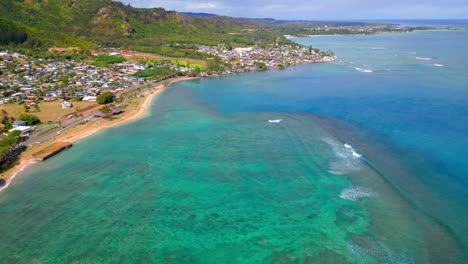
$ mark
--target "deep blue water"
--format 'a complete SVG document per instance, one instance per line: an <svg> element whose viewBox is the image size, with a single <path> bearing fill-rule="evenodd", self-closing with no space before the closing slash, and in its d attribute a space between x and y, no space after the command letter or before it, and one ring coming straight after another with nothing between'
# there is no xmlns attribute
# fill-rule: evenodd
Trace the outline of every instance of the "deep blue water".
<svg viewBox="0 0 468 264"><path fill-rule="evenodd" d="M397 24L408 26L418 26L441 27L451 27L464 28L468 28L468 19L397 19L393 20L377 20L374 22L379 22Z"/></svg>
<svg viewBox="0 0 468 264"><path fill-rule="evenodd" d="M299 43L325 49L333 50L339 58L336 63L321 65L306 65L294 67L284 72L270 72L260 76L254 72L255 79L248 77L227 77L209 82L218 82L219 88L213 97L211 88L206 90L205 99L218 108L226 112L271 111L293 111L327 115L345 120L384 135L392 144L420 150L440 162L445 170L462 182L468 183L468 110L468 51L468 32L454 32L427 31L401 34L391 34L367 36L323 36L311 38L296 39ZM234 88L223 84L224 78L239 78ZM246 97L245 89L249 91Z"/></svg>
<svg viewBox="0 0 468 264"><path fill-rule="evenodd" d="M411 33L362 36L324 36L294 39L299 43L334 51L339 58L335 63L318 65L302 65L280 72L275 71L262 74L254 73L241 76L227 77L207 81L215 90L204 85L199 86L200 92L208 104L225 113L233 113L259 111L298 112L323 115L344 121L366 132L363 136L383 146L383 151L368 151L376 156L368 157L382 167L387 167L384 172L398 189L407 194L408 198L437 218L449 218L452 225L462 229L460 236L466 240L468 231L464 224L468 202L468 31L420 31ZM397 157L406 169L401 169L399 165L387 166L385 157L376 157L385 152ZM412 193L412 188L420 188L425 190Z"/></svg>

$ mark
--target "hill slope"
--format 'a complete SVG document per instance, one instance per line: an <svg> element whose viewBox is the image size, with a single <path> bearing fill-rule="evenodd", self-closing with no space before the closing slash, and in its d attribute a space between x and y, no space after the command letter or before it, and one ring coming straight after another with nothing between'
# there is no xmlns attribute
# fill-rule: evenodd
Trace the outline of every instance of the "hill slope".
<svg viewBox="0 0 468 264"><path fill-rule="evenodd" d="M64 47L75 46L86 49L94 48L98 45L116 47L129 47L141 50L160 53L166 50L173 50L177 47L167 47L170 43L218 45L222 43L234 45L247 45L267 43L271 43L278 40L287 41L279 34L261 28L254 20L216 16L191 16L158 8L140 9L109 0L1 0L0 5L0 25L19 28L27 32L27 39L22 45L28 48L42 46L60 46Z"/></svg>

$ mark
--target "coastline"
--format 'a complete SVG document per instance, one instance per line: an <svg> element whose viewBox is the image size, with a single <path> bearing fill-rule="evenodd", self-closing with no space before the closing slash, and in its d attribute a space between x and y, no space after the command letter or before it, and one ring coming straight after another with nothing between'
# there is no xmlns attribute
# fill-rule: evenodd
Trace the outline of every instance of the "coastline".
<svg viewBox="0 0 468 264"><path fill-rule="evenodd" d="M115 120L100 120L85 124L84 127L74 127L57 136L50 139L40 144L27 149L26 151L22 153L16 165L4 172L0 174L0 180L5 181L0 187L0 192L7 188L20 173L21 172L30 165L41 161L33 156L39 147L44 148L58 142L68 142L73 144L95 133L111 127L115 127L124 124L137 120L145 116L148 112L150 104L154 98L160 94L163 90L172 84L183 81L198 79L203 77L195 77L179 76L166 80L166 83L158 85L143 95L144 98L137 98L136 100L137 108L129 111L126 111ZM337 58L332 56L332 59L312 63L322 63L333 62ZM233 74L234 73L217 74L205 77L216 77Z"/></svg>
<svg viewBox="0 0 468 264"><path fill-rule="evenodd" d="M39 147L45 147L54 143L66 141L74 144L80 140L99 132L109 128L119 126L145 117L149 112L150 106L153 99L160 95L166 88L175 83L190 80L197 79L197 77L192 77L180 76L167 80L167 83L161 84L155 87L141 98L136 99L137 106L134 110L126 111L116 120L100 120L87 124L83 127L75 127L39 145L31 147L21 154L20 158L15 166L14 166L0 175L0 179L5 180L4 184L0 186L0 192L9 187L23 170L40 161L32 155L37 151Z"/></svg>

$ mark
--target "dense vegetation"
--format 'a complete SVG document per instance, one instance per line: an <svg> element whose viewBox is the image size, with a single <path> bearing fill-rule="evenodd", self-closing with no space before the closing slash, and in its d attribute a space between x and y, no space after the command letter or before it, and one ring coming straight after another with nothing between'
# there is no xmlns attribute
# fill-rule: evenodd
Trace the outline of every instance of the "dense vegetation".
<svg viewBox="0 0 468 264"><path fill-rule="evenodd" d="M178 71L170 69L171 68L165 67L148 67L146 70L142 71L139 72L134 75L137 77L142 77L146 78L151 77L155 79L161 79L169 76L173 76L179 73L178 72Z"/></svg>
<svg viewBox="0 0 468 264"><path fill-rule="evenodd" d="M258 68L259 71L265 71L269 68L268 67L265 63L261 62L257 62L256 64Z"/></svg>
<svg viewBox="0 0 468 264"><path fill-rule="evenodd" d="M21 132L19 131L13 131L8 134L8 136L0 141L0 172L2 172L14 165L17 159L19 153L26 148L17 148L20 141L19 137ZM4 181L0 179L0 186L4 185Z"/></svg>
<svg viewBox="0 0 468 264"><path fill-rule="evenodd" d="M100 45L104 47L118 47L127 48L139 51L150 52L172 57L200 58L205 59L209 56L198 52L193 48L193 44L246 46L255 44L264 45L288 41L282 34L270 29L263 30L265 22L260 22L256 20L218 16L205 17L185 15L159 8L142 9L109 0L50 0L46 1L36 0L1 0L0 5L0 16L3 20L4 30L10 32L14 27L19 35L8 34L8 38L14 41L3 41L0 45L7 44L13 44L20 48L45 48L53 46L72 48L76 51L95 49ZM274 23L269 21L271 28Z"/></svg>
<svg viewBox="0 0 468 264"><path fill-rule="evenodd" d="M125 58L124 58L120 56L115 56L99 55L98 57L97 55L95 62L93 63L97 66L102 67L106 67L110 64L119 63L126 61Z"/></svg>
<svg viewBox="0 0 468 264"><path fill-rule="evenodd" d="M25 29L17 26L10 22L5 21L1 19L0 20L0 45L19 44L24 43L27 39L28 37Z"/></svg>
<svg viewBox="0 0 468 264"><path fill-rule="evenodd" d="M28 125L33 125L41 123L41 121L37 116L29 114L21 114L18 119L24 121L26 121Z"/></svg>
<svg viewBox="0 0 468 264"><path fill-rule="evenodd" d="M6 154L11 147L19 143L19 138L18 138L21 132L19 131L11 131L13 132L9 133L7 137L2 140L0 140L0 160L2 160L4 159Z"/></svg>
<svg viewBox="0 0 468 264"><path fill-rule="evenodd" d="M114 100L114 95L112 93L108 92L104 92L104 93L99 94L96 99L97 103L100 104L108 104L113 102Z"/></svg>
<svg viewBox="0 0 468 264"><path fill-rule="evenodd" d="M6 132L10 129L12 128L12 123L14 120L14 118L9 116L7 112L6 111L2 109L0 112L0 119L1 119L0 123L1 123L3 127L0 130L0 132Z"/></svg>
<svg viewBox="0 0 468 264"><path fill-rule="evenodd" d="M99 109L99 111L105 115L107 118L112 112L112 110L110 106L106 105Z"/></svg>

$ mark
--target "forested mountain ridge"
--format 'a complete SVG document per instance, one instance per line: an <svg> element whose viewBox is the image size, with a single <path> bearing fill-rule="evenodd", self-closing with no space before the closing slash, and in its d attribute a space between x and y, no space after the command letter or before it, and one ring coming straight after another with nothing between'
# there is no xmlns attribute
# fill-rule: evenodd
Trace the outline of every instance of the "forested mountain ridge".
<svg viewBox="0 0 468 264"><path fill-rule="evenodd" d="M27 48L56 46L67 47L71 46L86 49L95 48L99 45L113 47L126 47L149 51L159 52L170 44L201 44L216 45L220 44L239 45L250 45L283 41L287 41L282 35L268 30L264 30L254 20L219 16L213 16L207 17L186 15L160 8L135 8L125 4L108 0L1 0L0 5L0 27L1 33L10 32L24 32L22 37L9 34L10 41L4 39L0 44L20 45Z"/></svg>

